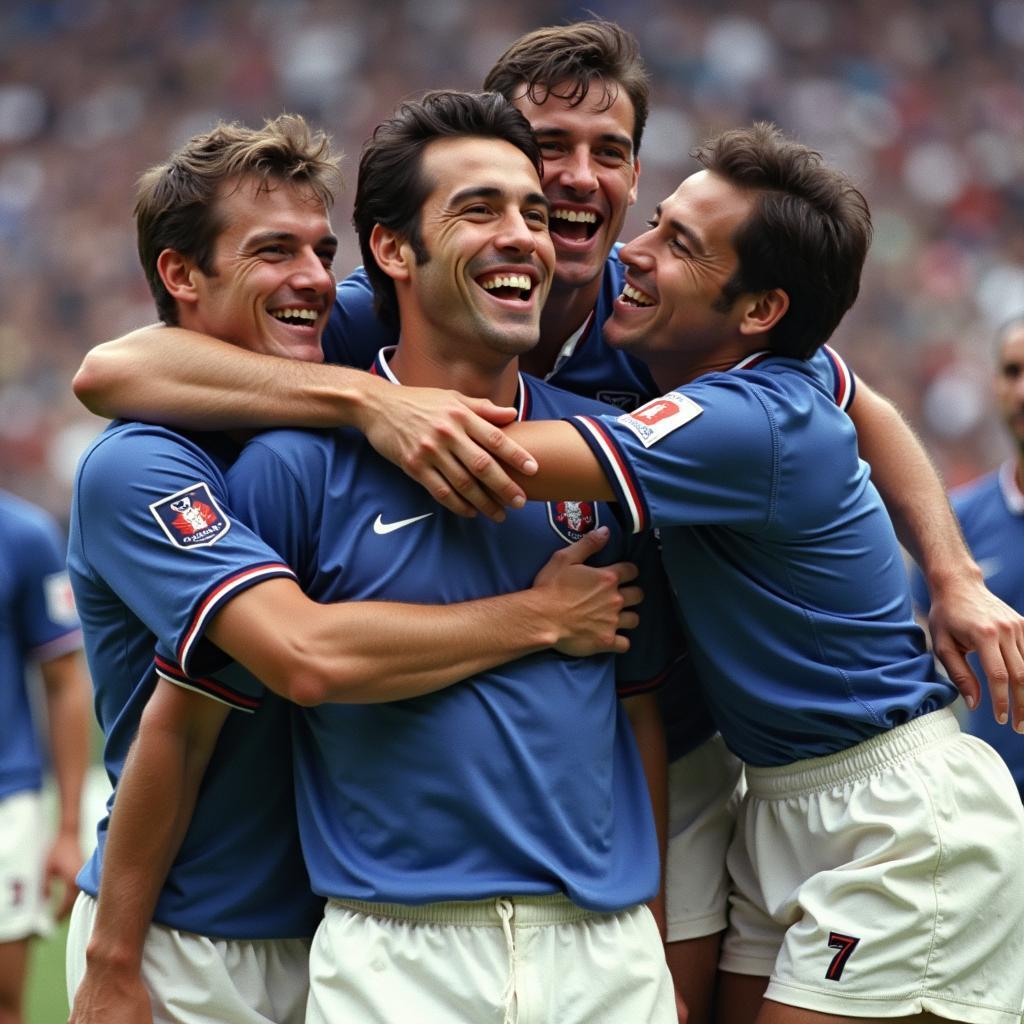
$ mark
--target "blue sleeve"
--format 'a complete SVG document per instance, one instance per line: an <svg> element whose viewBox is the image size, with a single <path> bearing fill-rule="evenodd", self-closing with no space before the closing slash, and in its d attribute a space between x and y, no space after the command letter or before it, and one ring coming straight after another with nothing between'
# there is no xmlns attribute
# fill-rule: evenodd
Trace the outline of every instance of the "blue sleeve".
<svg viewBox="0 0 1024 1024"><path fill-rule="evenodd" d="M206 658L217 650L202 640L211 617L229 600L248 587L269 578L294 575L278 556L246 527L235 520L225 499L225 485L219 468L198 447L159 429L139 428L112 434L93 448L82 463L76 483L76 526L81 538L81 553L90 572L100 577L156 637L158 663L167 665L172 679L175 667L186 677L197 679L207 668Z"/></svg>
<svg viewBox="0 0 1024 1024"><path fill-rule="evenodd" d="M398 343L398 328L387 324L378 317L374 303L373 290L364 268L359 267L337 286L335 303L323 337L323 349L326 362L363 369L370 368L380 349Z"/></svg>
<svg viewBox="0 0 1024 1024"><path fill-rule="evenodd" d="M920 569L915 563L911 563L909 572L910 578L911 593L915 609L919 614L927 616L930 611L930 594L923 575Z"/></svg>
<svg viewBox="0 0 1024 1024"><path fill-rule="evenodd" d="M744 381L718 374L713 382L698 382L656 399L631 413L615 416L577 416L568 421L578 430L600 462L635 532L666 526L713 524L750 532L763 531L771 521L778 487L779 434L765 404Z"/></svg>
<svg viewBox="0 0 1024 1024"><path fill-rule="evenodd" d="M40 510L37 516L18 520L16 538L11 538L10 552L15 563L11 568L16 584L17 597L13 604L17 622L16 630L26 656L44 662L81 646L81 635L65 564L65 544L56 523Z"/></svg>
<svg viewBox="0 0 1024 1024"><path fill-rule="evenodd" d="M626 555L627 559L637 564L640 572L637 582L643 589L644 597L637 609L640 621L636 629L629 631L630 650L616 658L616 680L619 697L626 697L660 688L672 677L678 664L685 655L685 645L680 618L662 563L654 533L648 532L634 538Z"/></svg>

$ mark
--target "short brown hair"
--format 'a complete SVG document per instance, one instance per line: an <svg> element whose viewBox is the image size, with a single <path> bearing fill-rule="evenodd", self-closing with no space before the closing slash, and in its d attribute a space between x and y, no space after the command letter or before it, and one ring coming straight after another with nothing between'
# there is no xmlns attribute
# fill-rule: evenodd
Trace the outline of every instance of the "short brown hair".
<svg viewBox="0 0 1024 1024"><path fill-rule="evenodd" d="M259 131L236 123L218 123L211 131L194 136L172 155L167 162L150 168L139 177L134 211L139 255L161 319L170 325L178 322L177 304L164 285L156 266L160 253L169 248L193 260L204 273L211 274L215 240L224 227L215 208L221 185L230 180L256 179L261 190L269 190L284 182L304 183L329 210L340 185L339 157L332 155L330 139L322 132L313 130L300 115L285 114L267 122Z"/></svg>
<svg viewBox="0 0 1024 1024"><path fill-rule="evenodd" d="M726 131L704 143L693 155L708 170L740 188L756 193L752 212L732 240L738 257L738 268L724 286L717 306L727 310L740 294L781 288L789 297L789 309L770 333L769 348L780 355L807 359L826 342L858 295L861 272L872 235L871 218L866 199L845 174L825 164L819 153L784 136L773 124L759 122L750 127Z"/></svg>
<svg viewBox="0 0 1024 1024"><path fill-rule="evenodd" d="M500 56L483 83L484 90L499 92L511 101L525 86L527 96L535 103L541 103L551 94L575 106L583 102L594 85L603 91L604 110L615 102L618 87L622 88L632 103L634 114L632 138L634 158L638 153L649 110L650 79L634 36L612 21L590 20L567 25L540 28L519 38Z"/></svg>

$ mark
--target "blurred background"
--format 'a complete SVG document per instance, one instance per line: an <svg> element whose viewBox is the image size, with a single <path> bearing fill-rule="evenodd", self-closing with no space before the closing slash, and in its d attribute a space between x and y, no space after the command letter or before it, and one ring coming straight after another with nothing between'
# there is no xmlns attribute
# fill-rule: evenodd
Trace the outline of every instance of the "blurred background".
<svg viewBox="0 0 1024 1024"><path fill-rule="evenodd" d="M225 117L254 124L285 110L300 112L327 129L346 152L350 184L361 143L398 100L431 87L476 88L498 53L526 29L597 14L617 20L637 34L654 79L653 108L643 146L639 201L626 224L628 237L692 167L687 153L707 132L761 118L772 120L852 173L873 206L876 234L859 301L833 341L860 375L896 401L927 442L949 483L959 483L996 464L1008 452L988 403L992 328L1024 303L1024 0L681 0L573 3L475 0L1 0L0 13L0 485L42 504L65 522L74 463L85 442L101 427L72 397L69 382L86 348L155 318L135 252L131 213L134 178L190 135ZM349 218L351 191L336 208L340 277L359 261Z"/></svg>

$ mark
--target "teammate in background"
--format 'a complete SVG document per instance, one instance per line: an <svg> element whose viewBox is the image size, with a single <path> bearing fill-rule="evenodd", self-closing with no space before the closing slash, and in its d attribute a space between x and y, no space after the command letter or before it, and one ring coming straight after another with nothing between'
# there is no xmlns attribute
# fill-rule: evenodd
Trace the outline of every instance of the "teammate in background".
<svg viewBox="0 0 1024 1024"><path fill-rule="evenodd" d="M871 230L867 204L846 178L768 125L722 133L697 153L705 169L687 178L657 209L650 230L621 249L627 280L604 332L610 343L642 355L665 394L632 413L509 427L537 458L541 470L525 484L531 498L617 499L636 530L657 528L700 678L717 680L704 692L725 741L745 762L748 787L727 859L734 890L723 951L719 1019L725 1024L826 1024L854 1018L1011 1024L1024 1001L1024 883L1019 870L1024 811L1005 767L990 746L961 732L949 707L957 690L938 676L911 613L909 590L895 533L857 451L857 436L807 362L855 300ZM1015 630L1006 657L1019 672L1024 631Z"/></svg>
<svg viewBox="0 0 1024 1024"><path fill-rule="evenodd" d="M70 910L77 891L75 876L82 863L79 816L83 781L88 761L89 688L80 658L81 636L64 565L64 543L53 520L40 508L0 490L0 1024L20 1024L30 939L48 928L50 911L46 905L56 881L62 888L55 915L62 920ZM47 851L43 840L50 832L41 795L44 759L38 724L33 719L27 672L30 663L38 665L44 688L49 757L56 785L59 813L56 834Z"/></svg>
<svg viewBox="0 0 1024 1024"><path fill-rule="evenodd" d="M632 409L660 393L641 359L608 346L601 332L625 277L615 244L629 206L635 201L640 171L639 153L649 104L649 81L634 38L612 22L597 20L536 30L513 42L487 75L483 87L503 93L528 118L538 136L544 158L543 187L552 209L551 230L557 260L552 288L542 314L540 344L521 358L525 370L567 390ZM294 365L289 367L176 331L172 343L165 328L137 332L90 352L76 380L76 391L95 412L214 427L263 424L326 425L351 422L353 373L338 366ZM936 648L958 686L973 700L979 691L960 652L979 648L999 695L996 712L1005 714L1007 670L1000 655L1008 613L989 596L960 536L940 482L924 452L896 409L860 381L855 388L840 360L821 352L811 361L823 381L835 378L834 392L857 426L859 444L904 544L925 567L936 597L930 619ZM726 908L724 851L732 830L730 805L740 766L724 749L699 701L666 711L672 776L672 816L667 885L669 958L695 1024L707 1021ZM467 441L488 436L478 423L463 440L454 421L437 427L414 409L404 416L392 440L400 462L456 511L460 492L486 511L497 506L467 482L475 470L497 475L487 454ZM369 279L361 268L341 284L323 344L327 362L369 367L379 348L396 340L396 325L376 316ZM387 450L371 430L377 450Z"/></svg>
<svg viewBox="0 0 1024 1024"><path fill-rule="evenodd" d="M1024 504L1024 314L1019 314L1003 324L996 335L996 367L994 390L998 410L1005 423L1015 450L1014 456L994 472L952 492L952 503L971 551L984 573L988 587L1009 605L1024 613ZM1024 740L994 725L989 714L967 716L965 728L993 746L1006 762L1024 798ZM927 611L929 604L928 590L920 571L915 569L912 575L913 591L919 607ZM972 654L971 659L976 672L983 671ZM990 704L983 690L983 701Z"/></svg>
<svg viewBox="0 0 1024 1024"><path fill-rule="evenodd" d="M323 902L312 894L298 845L291 774L289 704L233 669L214 674L232 655L279 693L295 701L395 699L429 691L481 669L552 646L568 655L626 648L615 628L635 625L636 590L618 587L636 571L622 565L594 570L577 564L602 546L594 534L539 568L535 587L519 593L444 608L375 603L322 606L304 596L277 554L232 517L222 474L241 446L227 435L177 433L159 426L121 421L104 432L83 456L75 484L69 566L79 605L116 802L111 817L100 824L98 850L84 870L68 942L68 984L76 1024L150 1020L177 1024L299 1022L307 1000L309 940L321 916ZM327 215L338 173L326 139L297 118L283 115L258 132L227 124L195 138L141 180L136 210L140 256L161 315L169 322L214 334L228 344L315 360L336 284L331 269L336 243Z"/></svg>
<svg viewBox="0 0 1024 1024"><path fill-rule="evenodd" d="M294 567L301 583L318 600L456 601L521 586L550 555L603 523L612 535L603 557L635 555L646 590L644 612L629 655L572 661L544 651L415 701L306 708L295 720L296 787L300 832L313 884L329 901L311 953L308 1022L425 1020L440 1024L528 1019L573 1024L667 1024L676 1020L675 999L658 928L644 903L659 890L659 849L642 762L615 687L629 695L629 718L644 735L652 796L663 800L665 764L653 694L644 692L671 666L678 640L652 537L633 548L608 505L553 501L511 511L504 523L460 518L446 511L352 431L271 431L250 442L228 475L235 510ZM363 255L382 306L401 324L400 344L379 354L373 370L394 383L436 386L446 381L470 396L517 407L521 420L577 412L597 415L615 408L561 391L518 372L516 356L535 345L554 260L536 142L525 119L499 95L442 92L405 104L373 134L361 157L354 216Z"/></svg>

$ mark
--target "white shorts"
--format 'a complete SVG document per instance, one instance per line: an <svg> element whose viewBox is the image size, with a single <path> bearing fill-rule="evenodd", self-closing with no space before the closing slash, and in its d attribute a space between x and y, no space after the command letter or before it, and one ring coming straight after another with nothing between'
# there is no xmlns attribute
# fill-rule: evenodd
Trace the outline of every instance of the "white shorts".
<svg viewBox="0 0 1024 1024"><path fill-rule="evenodd" d="M150 996L154 1024L211 1024L214 1020L239 1024L303 1024L308 988L308 968L309 940L297 939L269 940L227 940L210 938L152 923L148 931L143 951L142 980ZM73 908L67 941L66 972L69 1005L85 972L85 953L95 916L96 900L88 894L80 893Z"/></svg>
<svg viewBox="0 0 1024 1024"><path fill-rule="evenodd" d="M726 855L733 833L738 805L744 791L742 762L728 750L720 735L716 735L669 766L668 782L669 792L668 837L665 874L667 941L671 942L698 938L718 933L726 928L729 890Z"/></svg>
<svg viewBox="0 0 1024 1024"><path fill-rule="evenodd" d="M406 906L329 900L324 919L314 939L310 963L311 986L307 1024L393 1024L404 1021L428 1021L437 1024L675 1024L674 994L657 927L647 907L640 906L612 914L597 914L579 908L560 895Z"/></svg>
<svg viewBox="0 0 1024 1024"><path fill-rule="evenodd" d="M735 891L720 967L739 974L771 975L765 997L781 1003L825 1013L857 1017L901 1017L930 1012L947 1019L982 1024L1019 1024L1024 994L1024 810L1009 773L995 751L977 738L963 734L949 709L926 715L838 754L776 768L746 768L748 793L740 807L736 834L727 859Z"/></svg>
<svg viewBox="0 0 1024 1024"><path fill-rule="evenodd" d="M49 909L43 895L43 867L47 832L42 797L38 791L21 791L0 799L0 942L13 942L49 932L51 925Z"/></svg>

